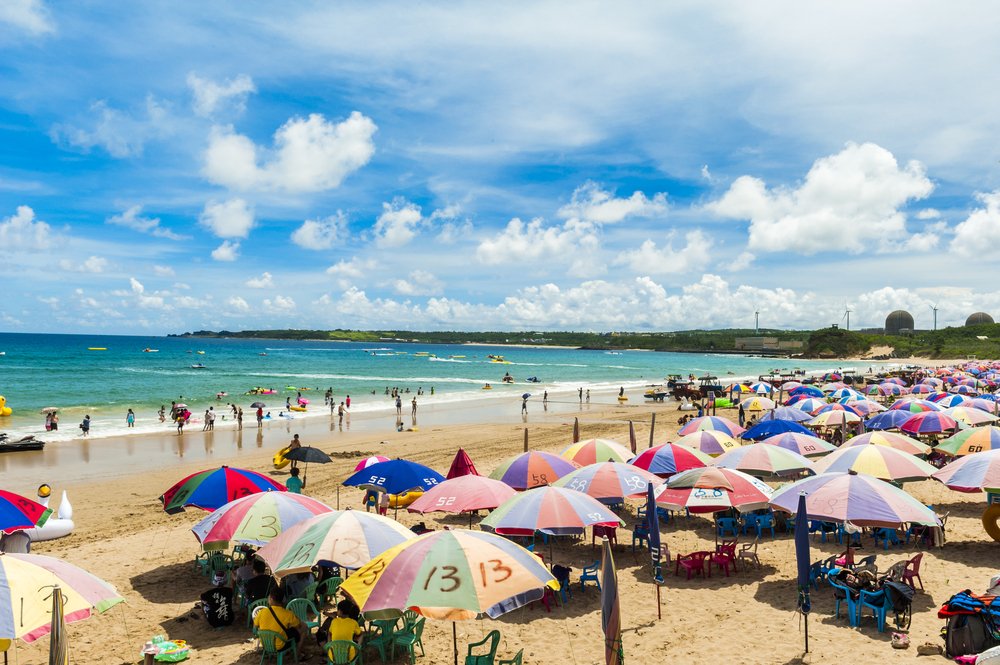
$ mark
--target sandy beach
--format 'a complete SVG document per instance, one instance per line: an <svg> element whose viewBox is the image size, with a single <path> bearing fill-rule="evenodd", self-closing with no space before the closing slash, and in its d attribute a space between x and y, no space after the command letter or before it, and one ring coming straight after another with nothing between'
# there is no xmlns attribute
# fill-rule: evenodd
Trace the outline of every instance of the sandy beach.
<svg viewBox="0 0 1000 665"><path fill-rule="evenodd" d="M288 473L272 469L271 456L294 433L335 456L334 463L309 468L307 493L335 507L360 507L361 492L339 486L361 457L375 453L412 459L444 472L460 445L470 454L481 474L488 474L502 458L522 452L525 426L532 449L558 452L571 442L573 418L579 416L582 438L609 437L628 444L628 421L633 420L640 450L648 445L650 416L657 413L656 442L676 438L677 404L648 405L637 391L620 407L610 395L593 395L591 403L555 402L546 413L534 399L526 423L520 419L518 404L463 409L460 414L421 408L418 432L396 432L390 422L355 419L349 432L321 419L287 423L258 432L252 424L240 433L233 430L109 439L89 443L89 463L72 464L72 451L53 468L25 463L3 468L6 488L32 497L39 482L51 482L55 497L67 489L75 509L76 532L66 539L36 544L32 552L64 557L115 584L128 603L69 627L73 663L135 663L142 643L159 633L186 640L193 648L191 663L259 663L243 620L224 630L210 629L194 605L209 583L194 570L193 559L200 549L189 528L206 513L194 510L166 516L156 498L179 478L201 469L227 463L257 470L284 481ZM982 496L955 493L933 481L908 484L906 489L941 513L949 513L946 547L925 551L921 572L926 592L915 595L910 650L892 650L888 632L879 634L872 619L865 619L860 629L851 628L846 618L834 619L832 590L822 587L814 594L809 628L811 653L802 658L802 624L796 608L794 551L790 535L763 539L759 551L763 567L687 581L665 566L661 620L656 619L656 597L645 550L631 551L629 531L636 518L633 503L616 552L627 662L669 658L672 662L831 663L911 660L919 643L941 644L936 608L953 593L968 588L981 593L998 567L998 546L981 529ZM503 633L499 653L506 658L523 647L526 663L603 663L599 594L592 585L582 592L577 584L569 604L551 611L523 608L499 619L459 623L459 648L497 628ZM678 518L662 527L663 541L672 554L713 548L713 533L710 518ZM423 640L428 654L417 663L451 663L451 625L428 620ZM555 562L574 567L573 577L599 557L587 539L556 539ZM913 546L874 551L868 538L862 555L877 554L880 570L917 552ZM18 644L14 663L39 663L47 659L47 639L31 645ZM464 524L465 519L398 514L407 527L421 520L436 526ZM813 542L814 561L840 551L836 544ZM77 441L59 447L84 447Z"/></svg>

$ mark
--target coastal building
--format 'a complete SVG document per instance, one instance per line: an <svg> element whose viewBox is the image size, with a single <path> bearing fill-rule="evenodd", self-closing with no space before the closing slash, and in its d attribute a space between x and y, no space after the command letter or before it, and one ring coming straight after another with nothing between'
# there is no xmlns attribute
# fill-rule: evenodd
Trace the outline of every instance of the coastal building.
<svg viewBox="0 0 1000 665"><path fill-rule="evenodd" d="M904 310L897 310L890 313L887 317L885 323L885 333L890 335L911 334L914 330L914 318L910 313Z"/></svg>
<svg viewBox="0 0 1000 665"><path fill-rule="evenodd" d="M789 352L800 351L805 344L799 340L780 340L775 337L761 337L741 337L735 339L735 348L740 351L755 352Z"/></svg>
<svg viewBox="0 0 1000 665"><path fill-rule="evenodd" d="M984 312L977 312L970 315L966 320L965 325L967 326L971 326L983 324L991 324L995 323L993 318L988 314Z"/></svg>

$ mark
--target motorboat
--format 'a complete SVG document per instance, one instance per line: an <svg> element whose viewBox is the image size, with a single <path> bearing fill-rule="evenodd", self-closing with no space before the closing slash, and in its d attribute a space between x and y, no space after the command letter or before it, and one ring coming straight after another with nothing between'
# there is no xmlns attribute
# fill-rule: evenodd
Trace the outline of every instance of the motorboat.
<svg viewBox="0 0 1000 665"><path fill-rule="evenodd" d="M196 363L198 364L194 364L190 365L191 369L207 369L205 365L200 363Z"/></svg>

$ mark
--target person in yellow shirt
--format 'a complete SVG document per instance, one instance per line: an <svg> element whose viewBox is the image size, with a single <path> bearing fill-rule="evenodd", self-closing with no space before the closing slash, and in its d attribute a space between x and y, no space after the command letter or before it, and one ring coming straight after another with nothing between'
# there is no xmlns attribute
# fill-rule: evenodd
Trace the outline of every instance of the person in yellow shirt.
<svg viewBox="0 0 1000 665"><path fill-rule="evenodd" d="M357 607L352 601L346 599L340 601L337 606L336 615L328 617L318 631L316 637L322 647L328 642L340 640L353 641L359 644L362 631L357 619L360 614ZM332 662L334 657L332 651L328 651L328 658ZM350 657L354 657L354 651L352 647Z"/></svg>
<svg viewBox="0 0 1000 665"><path fill-rule="evenodd" d="M279 650L283 650L289 646L289 632L293 641L300 645L304 629L299 619L282 605L282 592L275 587L269 595L269 605L258 611L253 622L256 629L271 631L277 633L282 637L275 639L275 647Z"/></svg>

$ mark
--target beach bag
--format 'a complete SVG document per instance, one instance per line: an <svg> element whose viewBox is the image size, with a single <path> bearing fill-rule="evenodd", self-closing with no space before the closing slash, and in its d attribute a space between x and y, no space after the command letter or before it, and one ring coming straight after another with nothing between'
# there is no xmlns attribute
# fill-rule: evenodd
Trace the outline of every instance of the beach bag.
<svg viewBox="0 0 1000 665"><path fill-rule="evenodd" d="M908 629L911 621L911 610L912 600L915 592L913 588L908 585L901 583L886 580L883 585L884 592L888 597L895 615L895 623L897 628Z"/></svg>
<svg viewBox="0 0 1000 665"><path fill-rule="evenodd" d="M944 630L945 634L945 648L946 656L953 659L959 656L978 654L992 647L1000 645L1000 641L994 639L984 618L977 614L959 614L949 617Z"/></svg>

